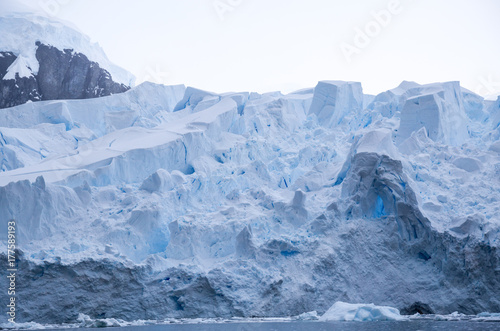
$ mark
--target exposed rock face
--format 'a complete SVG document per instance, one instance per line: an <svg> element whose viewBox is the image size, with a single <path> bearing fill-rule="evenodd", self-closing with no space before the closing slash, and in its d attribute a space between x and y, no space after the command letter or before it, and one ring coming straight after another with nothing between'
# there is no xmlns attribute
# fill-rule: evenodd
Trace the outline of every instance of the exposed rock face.
<svg viewBox="0 0 500 331"><path fill-rule="evenodd" d="M17 58L12 52L0 52L0 108L11 107L31 101L67 99L84 99L100 97L127 91L129 87L113 81L109 72L100 67L98 63L90 61L84 54L76 53L68 49L62 51L52 46L37 43L36 57L40 65L38 73L27 77L21 77L16 72L15 79L4 79L10 67Z"/></svg>
<svg viewBox="0 0 500 331"><path fill-rule="evenodd" d="M3 78L3 77L7 71L7 70L11 64L15 61L16 57L12 52L0 52L0 79Z"/></svg>
<svg viewBox="0 0 500 331"><path fill-rule="evenodd" d="M16 73L16 79L4 79L10 66L14 63L17 57L11 52L0 52L0 108L5 108L14 106L25 103L30 100L35 101L41 100L38 90L38 84L34 76L26 77L20 77Z"/></svg>

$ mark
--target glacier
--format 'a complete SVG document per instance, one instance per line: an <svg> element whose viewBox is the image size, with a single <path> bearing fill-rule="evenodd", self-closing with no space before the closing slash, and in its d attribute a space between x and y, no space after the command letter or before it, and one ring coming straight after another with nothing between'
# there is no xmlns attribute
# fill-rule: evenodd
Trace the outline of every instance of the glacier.
<svg viewBox="0 0 500 331"><path fill-rule="evenodd" d="M500 99L489 101L454 82L423 84L408 81L375 96L364 94L361 82L320 81L316 86L286 94L245 92L215 93L184 85L165 86L146 82L124 92L94 99L33 101L0 110L0 258L7 259L7 221L17 221L17 321L28 327L66 323L83 326L112 326L141 321L193 318L212 319L292 317L302 320L398 320L417 313L447 319L476 314L478 319L497 319L500 306ZM76 30L46 19L18 13L1 13L0 57L17 57L6 74L23 77L37 72L34 40L42 38L58 49L72 48L108 70L119 82L133 84L128 73L110 63L100 48ZM29 34L24 42L16 42L20 28ZM0 300L8 300L6 291L0 292ZM0 316L0 326L5 326L6 314ZM8 285L3 277L0 286Z"/></svg>
<svg viewBox="0 0 500 331"><path fill-rule="evenodd" d="M94 319L105 318L126 320L201 317L293 316L312 311L324 314L334 302L369 302L415 313L423 303L432 313L447 314L457 311L468 314L499 311L499 175L498 128L493 122L498 110L493 102L481 109L488 117L473 116L465 110L464 92L456 82L413 86L411 96L400 98L377 97L367 106L359 83L324 81L315 88L284 95L278 92L261 94L241 92L217 94L189 87L144 83L124 93L96 99L35 102L0 110L2 167L0 175L0 213L4 224L12 218L18 223L19 256L19 321L43 323L76 323L81 313ZM413 109L414 99L435 100ZM432 118L416 122L421 110ZM1 234L2 252L6 251L4 225ZM394 114L383 113L392 106Z"/></svg>

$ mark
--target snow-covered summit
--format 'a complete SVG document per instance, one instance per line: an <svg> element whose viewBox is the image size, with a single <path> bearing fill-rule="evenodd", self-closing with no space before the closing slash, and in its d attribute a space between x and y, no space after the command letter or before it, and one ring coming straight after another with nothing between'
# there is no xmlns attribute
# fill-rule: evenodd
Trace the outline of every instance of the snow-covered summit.
<svg viewBox="0 0 500 331"><path fill-rule="evenodd" d="M0 30L3 34L0 43L0 108L7 108L22 104L30 101L95 98L125 92L133 83L133 76L123 69L110 62L99 45L92 43L87 36L61 22L25 11L21 9L12 8L8 5L0 11Z"/></svg>
<svg viewBox="0 0 500 331"><path fill-rule="evenodd" d="M34 74L38 73L39 65L36 55L37 41L44 44L54 46L60 50L71 49L75 52L85 54L92 61L97 63L111 74L114 81L129 86L134 86L135 77L132 74L110 62L101 47L96 43L91 42L90 38L75 28L55 19L33 13L30 8L15 1L2 0L0 3L0 30L2 33L2 38L0 38L0 51L7 51L12 52L17 56L21 56L26 60L26 64ZM15 71L10 74L15 76Z"/></svg>
<svg viewBox="0 0 500 331"><path fill-rule="evenodd" d="M2 79L5 80L15 80L17 75L18 78L19 77L27 77L25 78L33 77L33 73L30 68L30 66L27 59L21 55L16 58L16 59L7 69L6 73L3 77Z"/></svg>

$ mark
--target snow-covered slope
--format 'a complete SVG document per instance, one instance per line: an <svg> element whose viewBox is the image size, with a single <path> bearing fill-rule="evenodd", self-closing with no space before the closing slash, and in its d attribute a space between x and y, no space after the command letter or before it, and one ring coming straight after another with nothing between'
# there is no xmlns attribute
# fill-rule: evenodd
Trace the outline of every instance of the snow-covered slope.
<svg viewBox="0 0 500 331"><path fill-rule="evenodd" d="M2 159L0 178L1 252L5 251L6 221L17 220L20 252L19 271L19 320L56 323L77 321L80 312L93 318L154 319L173 317L287 316L316 311L322 314L338 301L396 307L410 314L422 307L437 313L500 311L500 181L498 107L463 89L456 82L421 85L407 82L374 98L363 95L360 83L325 81L311 89L289 94L228 93L220 95L192 88L143 84L123 94L88 100L38 102L0 110L0 152ZM342 306L342 314L350 313L365 306Z"/></svg>
<svg viewBox="0 0 500 331"><path fill-rule="evenodd" d="M77 147L86 145L91 141L111 133L116 130L134 127L152 128L165 121L169 114L184 94L185 87L181 85L177 86L159 86L152 83L144 83L131 91L98 99L80 100L45 101L30 103L0 111L0 134L3 140L2 149L4 153L0 166L2 171L10 170L31 165L39 167L38 163L56 157L74 154ZM60 153L61 148L68 153Z"/></svg>
<svg viewBox="0 0 500 331"><path fill-rule="evenodd" d="M50 100L95 98L125 92L134 84L134 78L130 73L110 62L98 44L92 43L89 38L80 32L64 23L45 17L34 15L19 7L12 1L0 0L0 29L2 36L0 40L0 108L7 108L33 101Z"/></svg>
<svg viewBox="0 0 500 331"><path fill-rule="evenodd" d="M52 19L45 16L30 13L30 8L25 7L15 1L5 0L0 0L0 31L2 31L2 38L0 38L0 51L8 51L12 52L17 56L23 56L26 65L36 74L38 73L39 65L35 55L36 51L36 47L35 42L38 41L44 44L54 46L60 50L71 49L78 53L84 53L91 61L99 63L101 67L108 71L116 82L129 86L134 86L135 77L127 71L109 61L106 55L100 46L96 43L91 42L90 38L67 23ZM11 76L15 73L11 71Z"/></svg>

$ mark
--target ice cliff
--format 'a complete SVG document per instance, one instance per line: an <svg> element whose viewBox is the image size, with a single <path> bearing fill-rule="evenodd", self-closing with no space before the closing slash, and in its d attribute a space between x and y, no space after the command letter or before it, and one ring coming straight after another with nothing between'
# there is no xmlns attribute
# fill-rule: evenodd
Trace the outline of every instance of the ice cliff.
<svg viewBox="0 0 500 331"><path fill-rule="evenodd" d="M20 320L57 323L75 321L81 312L93 318L150 319L166 317L292 316L311 311L325 312L334 302L371 302L413 313L423 305L435 313L499 311L499 168L497 110L494 103L479 109L487 118L472 116L465 110L464 93L456 82L420 86L414 83L407 97L386 98L394 92L386 91L364 106L360 84L326 81L309 91L289 94L228 93L220 95L182 86L141 85L125 93L91 100L44 101L0 110L2 167L0 175L0 211L3 223L15 218L19 229L19 304ZM383 109L397 109L392 115Z"/></svg>
<svg viewBox="0 0 500 331"><path fill-rule="evenodd" d="M500 153L500 101L489 102L453 82L420 85L411 81L373 97L364 95L360 82L322 81L316 87L288 94L239 92L218 94L191 87L144 83L125 92L94 99L73 100L60 88L54 90L62 100L37 101L0 110L0 258L5 259L8 220L17 221L18 255L18 322L59 323L112 318L127 320L202 317L294 316L314 310L326 319L371 319L400 318L394 307L409 315L418 312L445 314L457 311L469 314L500 311ZM16 54L12 48L0 58L0 70L9 60L17 75L31 81L35 53ZM98 59L100 53L75 45L74 49L108 70L115 68ZM79 56L58 48L62 56ZM7 300L6 291L0 292L1 301ZM79 84L75 91L85 91L86 87ZM36 74L42 75L43 60ZM28 63L32 71L23 71Z"/></svg>

